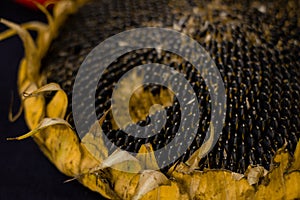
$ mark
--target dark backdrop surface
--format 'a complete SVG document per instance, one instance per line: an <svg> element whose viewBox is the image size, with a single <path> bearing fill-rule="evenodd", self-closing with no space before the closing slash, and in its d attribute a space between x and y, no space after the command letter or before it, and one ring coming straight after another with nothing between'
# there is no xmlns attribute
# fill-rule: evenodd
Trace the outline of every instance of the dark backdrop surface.
<svg viewBox="0 0 300 200"><path fill-rule="evenodd" d="M15 93L13 110L15 114L18 110L19 102L17 91L17 73L19 61L23 56L23 47L20 39L15 36L0 42L0 180L0 200L29 199L70 199L74 200L81 199L101 199L100 195L91 191L84 187L76 181L66 183L62 183L69 178L58 171L53 164L48 161L31 138L21 141L7 141L6 138L20 135L26 133L28 129L24 121L23 115L14 123L8 122L8 115L11 98L11 93ZM45 17L40 12L31 10L7 0L0 0L0 17L19 23L34 20L38 20L45 21ZM7 28L0 24L0 33Z"/></svg>

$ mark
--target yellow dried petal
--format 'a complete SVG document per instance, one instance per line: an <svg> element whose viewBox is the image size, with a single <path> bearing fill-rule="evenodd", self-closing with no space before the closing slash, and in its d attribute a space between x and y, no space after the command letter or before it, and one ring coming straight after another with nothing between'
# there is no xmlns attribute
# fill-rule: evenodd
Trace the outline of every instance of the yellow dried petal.
<svg viewBox="0 0 300 200"><path fill-rule="evenodd" d="M144 170L140 176L137 188L136 189L135 194L132 199L134 200L138 200L142 198L145 194L154 189L157 188L162 185L170 185L170 180L162 173L157 171L151 170Z"/></svg>
<svg viewBox="0 0 300 200"><path fill-rule="evenodd" d="M284 176L285 181L286 195L286 199L299 199L300 197L300 171L294 171Z"/></svg>
<svg viewBox="0 0 300 200"><path fill-rule="evenodd" d="M172 185L163 185L149 192L142 197L141 200L158 200L156 199L163 200L167 200L174 199L172 200L178 199L183 200L187 200L189 199L187 194L181 194L177 183L172 181L171 184Z"/></svg>
<svg viewBox="0 0 300 200"><path fill-rule="evenodd" d="M41 130L45 129L50 126L58 125L58 124L67 126L71 127L70 126L65 120L58 118L44 118L41 122L37 127L37 128L33 130L28 133L18 137L14 138L8 138L8 140L20 140L25 139L29 137L33 136L37 133L43 131Z"/></svg>
<svg viewBox="0 0 300 200"><path fill-rule="evenodd" d="M100 162L101 162L108 157L108 149L107 149L105 144L104 143L102 130L99 125L98 122L95 122L95 123L90 129L88 133L82 138L81 142L88 150L88 151L92 153L95 158L96 159Z"/></svg>
<svg viewBox="0 0 300 200"><path fill-rule="evenodd" d="M294 161L290 169L291 170L300 170L300 139L299 141L296 148L294 155Z"/></svg>
<svg viewBox="0 0 300 200"><path fill-rule="evenodd" d="M151 144L143 144L140 149L136 157L140 162L142 166L143 170L144 169L158 170L159 168L158 164L157 163L153 149Z"/></svg>

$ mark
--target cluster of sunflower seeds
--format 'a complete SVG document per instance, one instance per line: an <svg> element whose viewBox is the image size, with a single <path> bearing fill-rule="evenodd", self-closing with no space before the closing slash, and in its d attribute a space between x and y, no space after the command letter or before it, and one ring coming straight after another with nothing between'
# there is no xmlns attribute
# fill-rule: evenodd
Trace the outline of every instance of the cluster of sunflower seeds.
<svg viewBox="0 0 300 200"><path fill-rule="evenodd" d="M165 163L174 163L178 157L184 161L188 159L192 153L196 151L202 144L209 124L210 116L210 98L208 90L202 77L190 63L179 59L175 59L179 62L170 61L172 57L179 57L169 52L162 51L159 56L157 50L153 49L151 51L133 54L133 52L120 58L122 61L126 56L130 56L130 64L125 66L136 66L143 63L142 61L152 61L149 63L155 63L168 64L168 66L182 73L192 86L193 90L196 91L196 96L198 100L200 113L200 118L196 120L195 115L190 116L188 115L194 111L184 107L188 104L186 98L180 104L175 95L173 105L165 108L166 116L165 116L165 123L160 131L157 127L161 127L161 124L164 120L159 117L162 111L157 111L154 116L146 117L146 119L138 121L137 125L147 127L153 136L144 138L140 137L135 137L129 134L135 131L134 127L129 124L125 131L120 129L114 129L113 124L113 117L111 112L106 116L102 126L103 131L114 145L107 145L109 150L112 153L115 149L115 145L127 151L137 153L142 145L150 143L155 151L164 148L168 153L167 157L163 157L165 162L161 164L165 167ZM192 124L198 121L199 128L191 145L183 155L177 155L182 147L183 139L192 136L187 134L183 136L177 134L180 123L181 125L181 129L186 130ZM153 84L150 84L143 87L143 92L148 92L155 96L160 96L162 90L168 89L161 86ZM176 84L173 84L181 91L183 96L188 95L184 85L177 81L175 76L168 81ZM97 110L99 113L99 117L103 117L103 110L108 110L111 102L109 97L102 105L101 109ZM174 139L175 141L175 146L171 146L171 149L167 149L164 147ZM154 73L148 67L148 72L146 67L146 73L154 75L160 75L160 72ZM154 152L157 159L160 159L160 152ZM109 66L108 69L120 69L120 67ZM111 65L117 65L123 62L118 60ZM112 72L108 72L107 76L103 76L106 80ZM114 89L107 89L106 91L111 94ZM114 77L117 77L122 72L114 73ZM130 105L133 112L135 111L135 105ZM135 135L144 135L138 131ZM99 84L100 84L106 81L100 79ZM186 116L188 117L182 119L180 115ZM150 121L150 117L154 117L152 121ZM177 148L177 151L171 150ZM159 130L158 133L154 131ZM96 95L99 97L102 95ZM104 88L100 86L99 88ZM148 126L150 124L153 126Z"/></svg>
<svg viewBox="0 0 300 200"><path fill-rule="evenodd" d="M43 61L43 72L47 74L48 82L58 82L68 94L70 103L69 112L71 112L71 105L72 87L78 68L85 57L95 46L108 37L127 29L154 25L162 27L172 27L189 35L196 40L208 51L218 67L224 81L227 95L227 106L226 119L223 130L217 144L207 157L202 159L199 164L200 169L209 168L221 168L243 173L249 165L261 165L268 169L272 166L271 160L277 150L286 144L287 150L292 153L300 137L300 63L299 59L300 45L300 36L299 15L296 11L300 4L296 1L283 2L279 1L252 3L247 3L240 5L229 2L221 4L211 4L192 2L184 3L184 7L173 2L161 1L134 2L128 1L92 1L78 11L77 16L71 16L59 36L51 47L48 55ZM210 97L203 79L189 62L179 59L171 59L177 56L167 52L159 53L151 48L130 53L118 59L109 66L99 82L95 97L96 113L100 119L109 108L111 95L114 88L114 83L127 71L138 65L148 63L161 63L166 64L184 74L197 94L201 115L197 136L192 144L180 159L184 161L202 145L210 119ZM112 129L112 123L109 115L104 122L102 128L109 139L116 145L128 151L137 152L140 146L149 141L156 150L162 148L174 138L180 116L182 111L175 98L172 106L165 108L168 115L165 127L155 136L148 139L134 138L117 129ZM156 96L163 88L155 86L149 86L152 93ZM94 108L89 106L82 114L88 119ZM147 118L137 123L143 126L149 123ZM86 95L83 88L82 95ZM180 143L175 148L180 148ZM72 117L68 119L72 122Z"/></svg>
<svg viewBox="0 0 300 200"><path fill-rule="evenodd" d="M203 42L203 46L209 51L216 63L224 79L228 96L228 107L225 126L221 137L216 147L209 155L207 159L203 159L201 165L205 167L227 168L234 171L243 172L249 164L259 164L269 169L274 152L286 143L288 151L293 152L300 136L299 131L299 79L299 44L299 17L291 5L297 6L297 2L289 2L289 6L279 7L284 5L276 2L267 7L261 6L247 10L241 9L215 10L211 13L217 20L208 24L200 15L190 16L192 31L186 31ZM200 30L206 22L205 30L201 32L194 30ZM186 30L191 27L182 27ZM241 19L242 23L238 23Z"/></svg>

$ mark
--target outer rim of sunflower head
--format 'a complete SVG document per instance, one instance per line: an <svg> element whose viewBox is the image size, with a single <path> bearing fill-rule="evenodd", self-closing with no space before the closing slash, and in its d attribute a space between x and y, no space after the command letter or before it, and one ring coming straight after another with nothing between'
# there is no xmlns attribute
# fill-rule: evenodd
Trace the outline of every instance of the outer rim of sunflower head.
<svg viewBox="0 0 300 200"><path fill-rule="evenodd" d="M182 162L169 170L168 177L160 172L151 169L142 171L136 174L116 170L103 165L109 157L105 148L97 159L90 154L82 143L75 132L64 120L68 102L65 92L55 83L48 84L45 76L39 73L41 60L46 53L52 40L58 35L58 29L63 23L68 15L74 12L87 1L85 0L63 0L54 3L52 16L48 13L46 8L39 7L47 16L49 24L40 24L30 23L19 25L0 20L12 29L0 34L0 40L15 33L19 34L23 41L25 49L25 55L20 64L19 68L18 83L19 93L23 100L23 105L27 124L32 131L16 139L21 139L32 136L42 151L55 166L63 173L78 180L85 186L109 199L155 199L159 198L188 199L222 199L226 198L233 199L259 199L267 197L273 197L277 199L293 199L300 198L300 192L297 188L300 184L300 141L299 141L293 157L283 148L278 151L272 160L276 167L268 172L260 166L249 167L245 174L239 174L226 170L216 170L208 169L204 171L192 170ZM47 91L57 91L51 101L47 105L43 94ZM141 169L141 164L138 159L129 159L132 167L136 167L137 170ZM27 29L37 30L38 35L35 41L28 35ZM151 151L151 147L143 146L140 151ZM113 156L125 156L117 154Z"/></svg>

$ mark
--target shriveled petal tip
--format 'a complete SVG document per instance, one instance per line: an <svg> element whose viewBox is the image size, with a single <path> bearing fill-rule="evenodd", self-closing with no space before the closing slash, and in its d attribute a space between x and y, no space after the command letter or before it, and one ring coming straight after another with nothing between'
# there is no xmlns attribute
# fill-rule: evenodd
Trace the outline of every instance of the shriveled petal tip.
<svg viewBox="0 0 300 200"><path fill-rule="evenodd" d="M136 192L132 199L135 200L141 199L145 194L154 189L162 185L170 185L171 182L170 181L163 173L157 171L151 170L144 170L140 176L139 182L137 188L136 187Z"/></svg>
<svg viewBox="0 0 300 200"><path fill-rule="evenodd" d="M155 156L154 151L151 144L149 143L147 144L143 144L140 149L136 157L140 162L144 170L159 170L159 165L158 167L157 161Z"/></svg>
<svg viewBox="0 0 300 200"><path fill-rule="evenodd" d="M44 92L57 91L62 91L61 87L56 83L51 83L47 84L41 87L40 88L30 92L31 91L25 91L23 94L24 97L28 97L37 95Z"/></svg>
<svg viewBox="0 0 300 200"><path fill-rule="evenodd" d="M40 2L33 1L33 2L38 9L46 15L48 22L49 26L52 27L53 27L54 22L53 19L53 18L50 13L47 9L46 5L42 4L38 3Z"/></svg>
<svg viewBox="0 0 300 200"><path fill-rule="evenodd" d="M123 171L127 171L131 173L137 173L141 170L138 160L126 151L125 151L118 149L102 162L100 166L95 169L98 170L106 168L111 167L112 167L118 170Z"/></svg>
<svg viewBox="0 0 300 200"><path fill-rule="evenodd" d="M247 175L247 180L250 185L254 185L258 184L259 180L263 177L266 176L266 175L268 172L264 167L260 166L250 167L250 165L245 173L246 177Z"/></svg>
<svg viewBox="0 0 300 200"><path fill-rule="evenodd" d="M8 118L10 122L15 122L21 115L23 111L24 106L22 101L18 111L14 116L13 113L13 109L14 99L14 95L12 91L11 96L11 101L9 109Z"/></svg>
<svg viewBox="0 0 300 200"><path fill-rule="evenodd" d="M34 135L43 129L44 129L50 126L57 125L64 125L69 127L72 128L70 124L66 121L62 119L58 118L44 118L40 124L39 124L37 128L29 132L28 133L18 137L12 138L7 138L7 140L21 140L25 139Z"/></svg>
<svg viewBox="0 0 300 200"><path fill-rule="evenodd" d="M1 41L11 36L11 34L7 31L3 31L5 32L0 33L0 41ZM5 24L3 22L3 18L0 18L0 23Z"/></svg>
<svg viewBox="0 0 300 200"><path fill-rule="evenodd" d="M192 155L186 162L187 165L189 165L191 170L197 169L198 168L198 164L203 157L207 155L214 146L215 142L215 135L214 128L211 124L210 129L210 135L209 137L199 149L195 151Z"/></svg>
<svg viewBox="0 0 300 200"><path fill-rule="evenodd" d="M15 23L5 19L1 18L0 19L0 23L1 23L16 31L19 35L22 40L23 40L24 44L30 45L28 47L34 48L34 49L36 48L35 45L33 38L30 36L29 32L28 32L23 28L19 25Z"/></svg>

